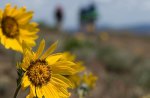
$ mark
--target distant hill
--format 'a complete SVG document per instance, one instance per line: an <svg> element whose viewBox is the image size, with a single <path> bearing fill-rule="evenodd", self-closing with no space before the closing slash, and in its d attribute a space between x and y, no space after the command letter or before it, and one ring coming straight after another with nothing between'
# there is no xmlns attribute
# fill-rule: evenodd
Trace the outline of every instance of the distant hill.
<svg viewBox="0 0 150 98"><path fill-rule="evenodd" d="M136 33L145 34L150 34L150 24L143 24L145 25L140 25L124 28L130 31L132 31Z"/></svg>
<svg viewBox="0 0 150 98"><path fill-rule="evenodd" d="M150 35L150 24L144 24L140 25L134 25L117 28L116 26L116 28L109 26L102 26L97 30L104 31L120 31L118 32L127 31L132 32L136 34L141 34L148 35L146 34Z"/></svg>

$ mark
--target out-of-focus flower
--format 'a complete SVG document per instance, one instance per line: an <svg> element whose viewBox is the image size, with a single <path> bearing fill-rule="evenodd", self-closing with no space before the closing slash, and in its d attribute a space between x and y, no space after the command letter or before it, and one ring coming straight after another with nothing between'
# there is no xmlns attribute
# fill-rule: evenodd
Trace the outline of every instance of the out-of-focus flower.
<svg viewBox="0 0 150 98"><path fill-rule="evenodd" d="M52 53L55 49L57 45L57 43L55 43L42 54L45 45L45 41L44 40L40 43L39 47L36 52L34 52L24 44L23 45L23 55L24 53L23 61L20 65L20 66L25 72L22 79L22 88L24 89L28 87L30 87L30 92L28 96L25 98L31 98L35 97L42 98L67 98L71 95L70 94L67 90L68 88L72 88L72 83L65 77L63 76L67 76L76 74L80 70L76 70L74 66L78 66L75 63L66 59L62 59L63 57L63 53L59 53L53 54Z"/></svg>
<svg viewBox="0 0 150 98"><path fill-rule="evenodd" d="M33 22L30 22L32 18L33 14L32 10L27 12L25 7L19 8L16 7L18 6L11 7L11 5L9 4L7 4L3 12L0 8L0 38L1 42L5 47L5 48L9 49L10 48L16 51L18 51L22 52L22 46L21 48L22 42L23 40L27 45L31 47L35 45L35 39L36 39L39 37L35 34L40 30L37 27L37 23Z"/></svg>
<svg viewBox="0 0 150 98"><path fill-rule="evenodd" d="M94 88L97 78L96 76L95 76L91 73L87 74L86 72L83 76L82 81L82 83L87 85L90 89Z"/></svg>
<svg viewBox="0 0 150 98"><path fill-rule="evenodd" d="M82 76L81 77L80 81L81 80L79 87L78 85L77 93L79 97L80 98L84 98L89 94L89 90L90 91L94 88L96 83L97 77L95 76L91 73L86 73Z"/></svg>

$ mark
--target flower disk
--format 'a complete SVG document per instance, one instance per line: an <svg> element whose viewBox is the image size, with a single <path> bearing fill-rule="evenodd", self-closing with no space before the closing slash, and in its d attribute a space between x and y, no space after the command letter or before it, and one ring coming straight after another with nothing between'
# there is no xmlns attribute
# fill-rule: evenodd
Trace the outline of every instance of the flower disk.
<svg viewBox="0 0 150 98"><path fill-rule="evenodd" d="M16 37L19 33L18 24L16 20L13 18L8 16L2 19L2 28L3 34L10 38L12 38Z"/></svg>
<svg viewBox="0 0 150 98"><path fill-rule="evenodd" d="M46 61L36 60L38 61L32 62L27 71L27 74L29 78L33 85L34 84L36 86L41 86L48 83L49 82L51 77L51 73L50 66L48 66Z"/></svg>

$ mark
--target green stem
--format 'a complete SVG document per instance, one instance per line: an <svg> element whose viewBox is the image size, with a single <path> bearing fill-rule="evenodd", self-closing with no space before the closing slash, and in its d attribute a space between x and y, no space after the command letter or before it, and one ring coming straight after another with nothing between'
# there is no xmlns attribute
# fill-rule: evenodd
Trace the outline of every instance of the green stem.
<svg viewBox="0 0 150 98"><path fill-rule="evenodd" d="M18 85L13 98L17 98L18 93L21 87L21 83L18 84L20 85Z"/></svg>

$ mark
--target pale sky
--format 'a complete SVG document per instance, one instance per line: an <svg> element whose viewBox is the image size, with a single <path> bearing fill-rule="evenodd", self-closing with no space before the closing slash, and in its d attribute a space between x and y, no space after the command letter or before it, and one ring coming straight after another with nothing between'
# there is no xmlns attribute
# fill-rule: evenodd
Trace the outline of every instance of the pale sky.
<svg viewBox="0 0 150 98"><path fill-rule="evenodd" d="M63 8L65 13L64 28L74 28L78 27L78 12L81 7L85 6L85 7L89 5L92 1L96 2L97 8L99 9L97 9L100 15L100 17L97 21L97 25L101 26L104 25L108 25L116 27L120 27L130 25L146 24L150 24L150 0L0 0L0 8L4 8L5 4L10 3L14 5L22 6L26 6L28 10L32 10L35 12L34 19L35 20L42 20L52 25L54 25L54 16L53 14L55 9L57 5L61 5Z"/></svg>

